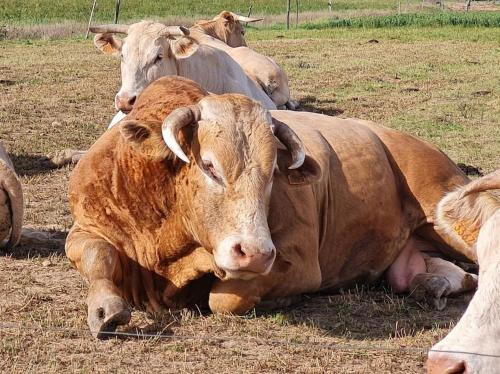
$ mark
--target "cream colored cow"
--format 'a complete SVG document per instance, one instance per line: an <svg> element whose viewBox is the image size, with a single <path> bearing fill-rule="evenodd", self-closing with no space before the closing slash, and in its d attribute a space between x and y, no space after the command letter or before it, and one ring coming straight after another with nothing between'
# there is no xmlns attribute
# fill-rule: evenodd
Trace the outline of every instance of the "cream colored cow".
<svg viewBox="0 0 500 374"><path fill-rule="evenodd" d="M500 368L500 200L488 195L486 191L500 188L500 170L477 180L449 195L440 203L438 212L441 217L440 223L457 248L468 248L473 241L479 264L479 283L477 291L464 314L458 323L446 337L431 348L427 365L429 374L465 373L469 374L498 373Z"/></svg>
<svg viewBox="0 0 500 374"><path fill-rule="evenodd" d="M288 78L285 72L278 66L274 60L255 51L248 47L244 38L244 30L240 22L254 22L261 19L249 19L227 11L223 11L211 21L197 21L194 26L190 28L191 34L198 42L209 45L222 50L229 54L255 82L257 82L273 101L278 108L286 108L294 110L298 108L299 104L290 98L290 94Z"/></svg>

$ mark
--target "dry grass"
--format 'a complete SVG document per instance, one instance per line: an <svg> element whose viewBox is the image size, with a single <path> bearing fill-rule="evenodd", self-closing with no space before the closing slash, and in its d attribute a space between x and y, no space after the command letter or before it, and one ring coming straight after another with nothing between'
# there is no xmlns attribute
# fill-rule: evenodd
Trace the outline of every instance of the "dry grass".
<svg viewBox="0 0 500 374"><path fill-rule="evenodd" d="M445 334L465 309L465 298L452 299L446 312L436 312L403 297L394 296L381 285L332 296L308 295L295 307L241 318L214 316L193 311L171 312L153 319L140 312L135 312L131 329L172 334L173 340L131 339L94 342L86 330L85 283L63 255L62 248L18 247L11 255L0 257L0 371L7 372L134 372L142 369L166 372L267 372L418 373L423 371L426 348ZM289 72L293 94L309 110L372 119L424 137L438 144L456 161L474 165L488 172L500 165L499 83L497 30L479 30L474 34L455 35L456 29L297 31L279 39L280 31L253 32L251 45L275 58ZM62 40L58 41L4 42L0 45L0 138L11 154L24 184L27 203L26 225L63 234L72 225L65 194L71 169L52 170L44 157L47 153L64 148L86 148L102 133L113 114L113 97L119 85L118 61L98 54L89 41ZM6 328L5 323L44 327L36 330ZM366 347L390 348L377 351Z"/></svg>

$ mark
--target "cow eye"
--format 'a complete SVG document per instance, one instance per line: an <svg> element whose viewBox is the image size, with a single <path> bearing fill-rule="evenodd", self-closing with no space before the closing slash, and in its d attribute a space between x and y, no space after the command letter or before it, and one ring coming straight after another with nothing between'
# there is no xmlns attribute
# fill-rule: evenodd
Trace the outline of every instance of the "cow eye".
<svg viewBox="0 0 500 374"><path fill-rule="evenodd" d="M155 59L154 63L156 64L160 62L163 58L163 55L161 54L159 54Z"/></svg>
<svg viewBox="0 0 500 374"><path fill-rule="evenodd" d="M221 178L217 172L212 162L210 161L203 160L203 167L206 173L214 180L219 183L222 183L222 179Z"/></svg>

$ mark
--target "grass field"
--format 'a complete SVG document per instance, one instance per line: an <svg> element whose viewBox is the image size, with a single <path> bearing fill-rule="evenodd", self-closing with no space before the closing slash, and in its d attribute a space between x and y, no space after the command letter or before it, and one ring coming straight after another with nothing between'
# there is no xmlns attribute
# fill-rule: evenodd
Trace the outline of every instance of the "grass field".
<svg viewBox="0 0 500 374"><path fill-rule="evenodd" d="M238 0L234 1L226 0L213 0L197 1L193 0L175 1L160 1L126 0L122 2L120 16L121 20L131 20L140 19L146 16L155 15L160 17L164 15L175 16L213 16L213 9L226 9L246 15L251 4L253 14L262 14L266 15L281 14L286 12L286 1L276 0ZM10 23L45 23L61 21L84 21L88 19L93 0L65 0L61 3L48 0L3 0L0 4L0 19ZM368 10L385 10L397 8L397 2L393 0L334 0L332 10L337 11L370 9ZM97 1L96 20L111 20L114 14L115 0ZM328 11L327 1L321 0L299 0L299 11ZM420 4L420 0L412 0L408 3ZM292 10L296 9L296 2L292 1Z"/></svg>
<svg viewBox="0 0 500 374"><path fill-rule="evenodd" d="M129 331L162 332L173 339L115 339L105 342L95 342L87 331L85 298L87 285L64 257L63 248L37 248L22 246L0 259L0 371L5 372L133 372L144 370L171 372L259 372L422 373L427 349L445 334L460 316L470 295L450 300L447 310L438 312L403 296L395 296L381 284L333 295L305 295L297 306L267 313L256 312L245 317L214 316L186 310L167 313L154 319L136 311ZM289 74L293 96L300 101L304 109L334 115L370 119L424 138L438 145L455 161L474 166L488 172L500 167L500 28L444 27L301 29L285 33L281 30L252 30L248 33L249 45L275 59ZM0 44L0 138L9 150L25 188L27 226L54 232L62 238L72 224L65 193L71 169L52 170L45 157L48 153L65 148L87 148L100 136L113 114L113 97L119 86L118 60L99 54L89 42L77 38L51 41L5 41Z"/></svg>

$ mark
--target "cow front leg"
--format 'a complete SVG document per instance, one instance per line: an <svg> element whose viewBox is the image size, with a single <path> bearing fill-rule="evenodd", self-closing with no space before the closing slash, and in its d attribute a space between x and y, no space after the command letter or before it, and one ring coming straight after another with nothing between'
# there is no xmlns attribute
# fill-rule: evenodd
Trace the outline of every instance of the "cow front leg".
<svg viewBox="0 0 500 374"><path fill-rule="evenodd" d="M243 314L257 306L264 309L273 309L288 306L296 302L301 298L297 296L307 292L313 292L318 290L322 282L321 272L316 254L311 251L312 255L305 260L298 253L290 254L285 259L279 251L270 274L258 276L250 280L239 279L216 280L213 285L209 297L209 305L212 312L222 313Z"/></svg>
<svg viewBox="0 0 500 374"><path fill-rule="evenodd" d="M81 158L85 155L87 151L68 149L63 150L57 151L50 155L49 154L49 158L53 165L59 168L68 165L74 165L78 163Z"/></svg>
<svg viewBox="0 0 500 374"><path fill-rule="evenodd" d="M66 255L78 270L90 284L87 300L88 310L87 322L93 336L99 339L103 339L112 336L117 326L127 324L131 317L131 311L117 285L123 275L117 250L108 242L94 235L81 230L75 225L69 233L66 243Z"/></svg>

